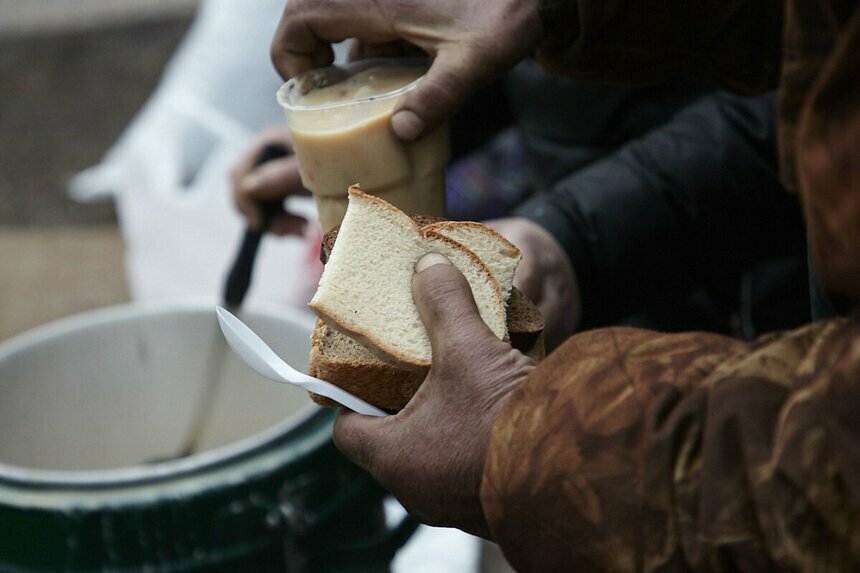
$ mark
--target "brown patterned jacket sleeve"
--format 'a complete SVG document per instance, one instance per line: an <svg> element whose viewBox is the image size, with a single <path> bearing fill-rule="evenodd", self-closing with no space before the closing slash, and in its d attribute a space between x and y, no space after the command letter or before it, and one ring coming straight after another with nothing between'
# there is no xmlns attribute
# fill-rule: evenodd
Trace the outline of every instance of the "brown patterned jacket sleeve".
<svg viewBox="0 0 860 573"><path fill-rule="evenodd" d="M541 364L512 396L496 420L485 469L481 495L490 530L517 571L631 572L720 571L860 571L860 314L850 319L819 323L747 346L734 340L701 333L668 335L633 329L606 329L576 335Z"/></svg>

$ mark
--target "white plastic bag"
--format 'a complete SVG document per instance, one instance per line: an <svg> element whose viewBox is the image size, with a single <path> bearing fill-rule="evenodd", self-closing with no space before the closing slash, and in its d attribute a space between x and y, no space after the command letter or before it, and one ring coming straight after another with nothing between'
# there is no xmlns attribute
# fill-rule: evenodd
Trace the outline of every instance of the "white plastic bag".
<svg viewBox="0 0 860 573"><path fill-rule="evenodd" d="M132 299L139 300L185 296L220 298L224 277L241 238L243 224L231 203L228 173L255 134L266 126L285 124L284 116L275 99L275 92L282 82L273 68L269 57L270 42L284 5L282 0L209 0L202 2L196 20L167 67L157 89L101 163L75 176L70 185L71 194L82 201L114 196L126 249L126 270ZM315 248L309 239L265 237L261 245L249 298L302 306L314 289L320 268L309 251ZM294 205L304 216L315 217L313 206L300 200Z"/></svg>

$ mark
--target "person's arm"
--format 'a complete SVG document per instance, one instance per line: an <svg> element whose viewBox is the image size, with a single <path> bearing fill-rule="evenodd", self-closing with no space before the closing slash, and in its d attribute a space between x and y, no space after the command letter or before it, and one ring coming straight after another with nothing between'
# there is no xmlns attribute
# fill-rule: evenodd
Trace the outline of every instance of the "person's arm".
<svg viewBox="0 0 860 573"><path fill-rule="evenodd" d="M496 418L484 471L481 496L489 530L517 571L625 572L630 571L851 571L860 565L856 523L860 505L860 419L856 414L860 396L860 315L847 322L820 323L746 347L737 341L701 333L666 335L635 329L605 329L576 335L538 367L512 394Z"/></svg>
<svg viewBox="0 0 860 573"><path fill-rule="evenodd" d="M458 527L496 540L517 571L627 572L632 571L853 571L860 566L856 524L860 509L860 384L860 313L845 321L822 322L749 345L733 339L702 333L668 335L640 329L602 329L575 335L538 366L491 333L482 322L464 277L440 255L428 255L419 262L412 284L413 296L432 343L433 361L428 377L401 413L380 419L342 411L334 427L334 442L345 455L372 473L414 516L430 524Z"/></svg>
<svg viewBox="0 0 860 573"><path fill-rule="evenodd" d="M608 325L647 304L668 303L697 285L719 286L730 283L744 267L764 257L802 252L805 244L804 229L797 198L784 192L777 176L773 97L743 98L720 93L708 96L678 114L674 119L609 156L561 180L550 192L538 194L517 209L514 214L529 219L547 230L563 247L575 271L580 291L581 328Z"/></svg>

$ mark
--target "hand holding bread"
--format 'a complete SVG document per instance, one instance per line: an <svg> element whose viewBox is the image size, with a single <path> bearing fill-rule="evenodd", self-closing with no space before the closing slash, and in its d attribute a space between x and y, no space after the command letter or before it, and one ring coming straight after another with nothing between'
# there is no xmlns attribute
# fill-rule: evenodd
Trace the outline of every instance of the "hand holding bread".
<svg viewBox="0 0 860 573"><path fill-rule="evenodd" d="M326 265L317 291L309 305L331 327L359 341L382 357L402 367L417 369L430 366L431 355L429 339L421 324L409 287L414 267L420 257L431 252L443 253L465 276L470 286L482 319L499 339L507 339L505 307L520 251L508 243L499 255L509 260L502 264L507 273L500 282L484 262L471 250L451 237L451 231L439 228L439 224L420 227L406 214L379 198L362 193L356 185L349 190L349 205L338 234L338 239ZM464 234L490 235L488 228L484 234L479 231Z"/></svg>
<svg viewBox="0 0 860 573"><path fill-rule="evenodd" d="M410 513L425 523L456 527L486 537L488 533L478 497L482 472L493 421L512 390L525 380L534 367L534 362L496 337L481 319L468 285L461 272L439 255L429 255L421 259L411 283L411 290L432 346L433 364L426 379L413 398L399 414L383 418L370 418L346 411L340 412L334 430L335 445L348 457L367 470L402 503Z"/></svg>
<svg viewBox="0 0 860 573"><path fill-rule="evenodd" d="M425 217L411 218L380 199L366 195L354 187L350 192L350 205L342 226L327 234L322 247L322 259L326 266L318 291L310 305L321 317L313 333L309 374L334 383L380 408L395 412L404 407L427 375L431 362L431 348L429 334L422 324L410 288L415 264L424 253L438 251L445 252L456 267L466 271L472 297L479 302L479 314L497 338L507 341L536 359L543 357L542 318L536 308L518 291L511 286L520 256L519 250L499 234L480 224L468 222L447 222Z"/></svg>

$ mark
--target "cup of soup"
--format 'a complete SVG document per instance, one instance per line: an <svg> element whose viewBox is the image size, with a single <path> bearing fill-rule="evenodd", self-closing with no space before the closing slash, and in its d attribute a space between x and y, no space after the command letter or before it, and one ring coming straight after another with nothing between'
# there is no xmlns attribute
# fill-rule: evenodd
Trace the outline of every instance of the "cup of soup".
<svg viewBox="0 0 860 573"><path fill-rule="evenodd" d="M346 211L349 186L358 183L364 192L378 196L409 214L444 216L444 169L451 155L447 126L440 127L413 142L403 142L396 137L390 125L391 116L399 100L416 87L428 69L427 60L403 59L370 59L344 65L311 70L288 81L277 93L278 101L285 111L299 165L303 184L314 196L322 229L326 232L340 223Z"/></svg>

